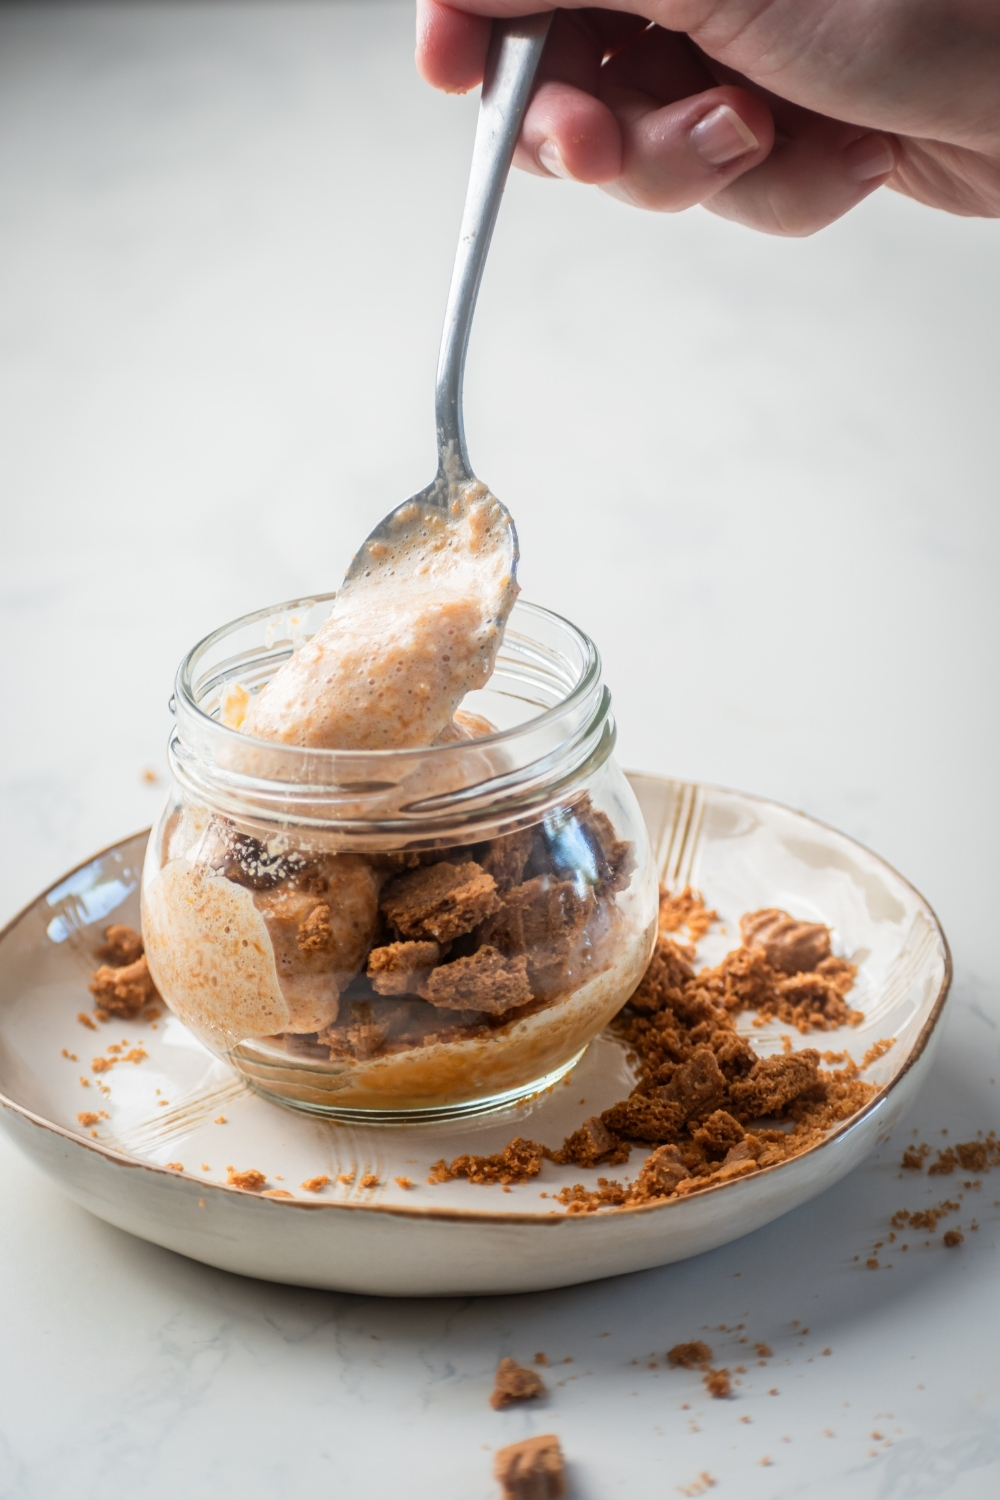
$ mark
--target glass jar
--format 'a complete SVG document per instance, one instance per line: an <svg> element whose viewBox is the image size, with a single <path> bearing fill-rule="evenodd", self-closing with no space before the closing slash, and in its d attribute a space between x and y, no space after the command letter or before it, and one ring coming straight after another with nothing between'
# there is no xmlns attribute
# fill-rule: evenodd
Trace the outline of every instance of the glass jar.
<svg viewBox="0 0 1000 1500"><path fill-rule="evenodd" d="M143 879L143 930L150 969L167 1006L259 1093L284 1104L339 1118L393 1121L442 1118L501 1107L556 1082L628 998L648 964L656 933L657 885L647 834L635 797L613 757L616 730L596 648L575 626L536 605L516 603L490 683L467 697L455 739L427 749L374 751L316 750L257 740L226 725L328 614L332 595L250 614L212 633L189 653L177 674L169 755L174 785L149 843Z"/></svg>

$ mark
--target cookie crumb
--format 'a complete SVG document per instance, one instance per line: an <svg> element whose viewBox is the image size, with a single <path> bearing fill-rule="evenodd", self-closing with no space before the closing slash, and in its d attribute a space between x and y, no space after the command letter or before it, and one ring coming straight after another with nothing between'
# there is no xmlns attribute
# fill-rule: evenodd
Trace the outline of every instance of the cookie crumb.
<svg viewBox="0 0 1000 1500"><path fill-rule="evenodd" d="M404 1190L409 1190L413 1189L414 1185L410 1177L404 1175L402 1176L396 1176L394 1180L397 1186Z"/></svg>
<svg viewBox="0 0 1000 1500"><path fill-rule="evenodd" d="M707 1344L699 1340L676 1344L667 1352L667 1358L670 1365L679 1368L707 1368L712 1358L712 1350Z"/></svg>
<svg viewBox="0 0 1000 1500"><path fill-rule="evenodd" d="M947 1247L952 1248L964 1242L964 1236L958 1229L953 1229L945 1232L943 1236L943 1244Z"/></svg>
<svg viewBox="0 0 1000 1500"><path fill-rule="evenodd" d="M679 1492L686 1496L701 1496L710 1488L714 1487L717 1482L707 1471L703 1471L689 1486L677 1486ZM698 1427L693 1427L693 1431L699 1431Z"/></svg>
<svg viewBox="0 0 1000 1500"><path fill-rule="evenodd" d="M148 1004L160 998L149 972L147 960L144 954L133 963L120 967L104 964L93 973L88 987L95 1000L95 1010L99 1013L133 1018Z"/></svg>
<svg viewBox="0 0 1000 1500"><path fill-rule="evenodd" d="M710 1369L703 1375L703 1382L709 1394L716 1399L726 1399L732 1394L732 1383L729 1371L724 1369Z"/></svg>
<svg viewBox="0 0 1000 1500"><path fill-rule="evenodd" d="M227 1185L251 1192L258 1193L263 1189L267 1179L265 1174L256 1169L250 1169L243 1171L237 1171L233 1166L227 1166Z"/></svg>
<svg viewBox="0 0 1000 1500"><path fill-rule="evenodd" d="M682 892L675 896L666 891L661 891L658 922L659 930L664 933L675 932L686 926L691 944L696 944L708 931L713 922L718 922L718 913L706 907L701 894L686 885Z"/></svg>
<svg viewBox="0 0 1000 1500"><path fill-rule="evenodd" d="M303 1190L312 1193L318 1193L330 1183L330 1176L324 1174L315 1176L305 1180L300 1185Z"/></svg>
<svg viewBox="0 0 1000 1500"><path fill-rule="evenodd" d="M860 1066L862 1070L866 1069L890 1050L895 1043L896 1037L880 1039L869 1048L864 1055Z"/></svg>
<svg viewBox="0 0 1000 1500"><path fill-rule="evenodd" d="M109 965L117 968L126 967L134 963L143 955L144 946L141 934L134 929L124 924L114 924L105 929L105 941L96 951L95 956Z"/></svg>
<svg viewBox="0 0 1000 1500"><path fill-rule="evenodd" d="M546 1394L546 1386L536 1371L519 1365L513 1358L506 1357L501 1360L496 1372L494 1389L490 1397L490 1405L497 1411L519 1402L534 1399Z"/></svg>
<svg viewBox="0 0 1000 1500"><path fill-rule="evenodd" d="M499 1183L506 1185L526 1182L539 1173L544 1155L544 1148L535 1142L517 1136L498 1154L481 1156L465 1155L454 1158L449 1167L443 1159L433 1164L428 1181L437 1183L464 1176L469 1182L481 1185Z"/></svg>
<svg viewBox="0 0 1000 1500"><path fill-rule="evenodd" d="M502 1500L561 1500L566 1495L565 1464L559 1440L555 1434L542 1434L499 1449L494 1458L494 1475L502 1487Z"/></svg>

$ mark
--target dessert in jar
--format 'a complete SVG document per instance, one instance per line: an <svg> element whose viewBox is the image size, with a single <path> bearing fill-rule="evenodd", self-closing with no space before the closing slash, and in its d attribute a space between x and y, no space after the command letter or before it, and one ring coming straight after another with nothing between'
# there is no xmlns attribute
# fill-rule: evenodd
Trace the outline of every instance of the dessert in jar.
<svg viewBox="0 0 1000 1500"><path fill-rule="evenodd" d="M467 506L466 549L476 564L464 578L453 537L418 560L390 558L376 582L243 617L196 645L178 671L171 742L172 791L149 844L143 883L143 929L150 970L167 1005L201 1040L268 1098L341 1118L420 1119L498 1107L555 1082L624 1003L645 971L655 938L657 888L648 840L637 803L613 756L615 726L594 645L567 621L516 599L512 578L489 578L478 549L489 499L474 495Z"/></svg>

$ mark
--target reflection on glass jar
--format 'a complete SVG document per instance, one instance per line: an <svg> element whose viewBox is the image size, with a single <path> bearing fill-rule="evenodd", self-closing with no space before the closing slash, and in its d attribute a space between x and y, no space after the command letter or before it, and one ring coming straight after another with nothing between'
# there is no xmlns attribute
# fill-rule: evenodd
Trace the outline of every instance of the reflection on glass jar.
<svg viewBox="0 0 1000 1500"><path fill-rule="evenodd" d="M143 927L149 964L161 994L180 1019L260 1092L284 1103L345 1118L435 1118L498 1107L555 1082L627 999L648 962L655 934L656 882L646 833L635 798L613 758L614 726L595 648L575 627L534 605L516 604L492 679L464 704L463 728L450 742L420 751L320 751L256 741L219 722L225 704L247 701L328 611L328 598L260 612L223 628L192 650L178 673L170 754L175 786L149 844L143 887Z"/></svg>

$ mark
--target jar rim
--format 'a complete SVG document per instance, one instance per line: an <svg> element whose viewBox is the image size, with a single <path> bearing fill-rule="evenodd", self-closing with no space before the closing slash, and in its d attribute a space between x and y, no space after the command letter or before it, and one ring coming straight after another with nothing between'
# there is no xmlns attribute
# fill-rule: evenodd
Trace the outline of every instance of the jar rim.
<svg viewBox="0 0 1000 1500"><path fill-rule="evenodd" d="M332 772L339 763L350 763L353 770L366 763L386 770L397 762L412 763L413 756L428 757L439 763L469 749L469 742L392 749L333 749L291 745L258 739L225 725L200 706L195 671L210 650L240 629L267 619L335 601L335 591L307 596L268 606L235 618L205 635L185 654L177 670L170 708L176 720L189 716L205 732L232 746L266 745L271 752L278 752L286 765L293 766L297 758L314 773L307 780L315 780L315 769L327 764ZM515 603L511 614L552 623L564 630L580 652L582 666L567 694L550 706L519 724L474 739L475 747L485 749L512 743L526 732L542 730L582 702L601 683L602 661L597 647L586 633L559 613L520 598Z"/></svg>

